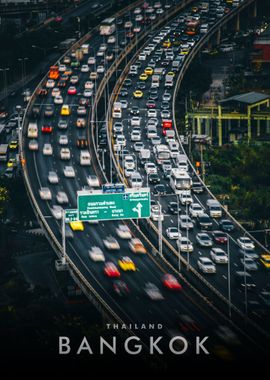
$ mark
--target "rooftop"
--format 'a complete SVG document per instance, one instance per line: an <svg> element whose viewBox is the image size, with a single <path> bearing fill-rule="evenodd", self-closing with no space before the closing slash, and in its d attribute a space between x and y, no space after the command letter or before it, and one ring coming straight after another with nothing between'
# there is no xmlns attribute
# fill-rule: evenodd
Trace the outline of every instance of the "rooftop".
<svg viewBox="0 0 270 380"><path fill-rule="evenodd" d="M228 98L221 101L219 102L222 104L229 102L237 102L249 105L255 104L262 101L270 98L270 95L262 93L256 92L248 92L250 93L246 93L233 96Z"/></svg>

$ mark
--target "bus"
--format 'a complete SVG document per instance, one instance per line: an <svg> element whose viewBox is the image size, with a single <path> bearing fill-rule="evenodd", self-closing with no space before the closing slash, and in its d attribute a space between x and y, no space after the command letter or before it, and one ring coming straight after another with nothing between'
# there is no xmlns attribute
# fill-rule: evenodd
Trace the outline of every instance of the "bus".
<svg viewBox="0 0 270 380"><path fill-rule="evenodd" d="M175 194L179 194L184 190L190 190L192 186L192 180L189 174L185 171L179 168L173 168L171 172L170 181L170 185Z"/></svg>
<svg viewBox="0 0 270 380"><path fill-rule="evenodd" d="M168 146L164 144L159 144L161 145L155 145L154 147L154 151L156 158L156 160L158 164L162 164L164 160L169 160L170 158L170 150Z"/></svg>
<svg viewBox="0 0 270 380"><path fill-rule="evenodd" d="M49 76L48 75L49 79L57 80L58 79L60 75L59 71L59 67L57 66L52 66L50 67Z"/></svg>
<svg viewBox="0 0 270 380"><path fill-rule="evenodd" d="M200 25L199 21L193 20L195 21L191 20L193 21L189 21L186 25L185 34L190 35L188 36L193 36L197 34L198 34L199 30L199 25Z"/></svg>
<svg viewBox="0 0 270 380"><path fill-rule="evenodd" d="M103 20L100 26L100 35L105 35L107 36L113 34L115 32L116 28L115 18L111 17L112 18L108 18L104 20Z"/></svg>

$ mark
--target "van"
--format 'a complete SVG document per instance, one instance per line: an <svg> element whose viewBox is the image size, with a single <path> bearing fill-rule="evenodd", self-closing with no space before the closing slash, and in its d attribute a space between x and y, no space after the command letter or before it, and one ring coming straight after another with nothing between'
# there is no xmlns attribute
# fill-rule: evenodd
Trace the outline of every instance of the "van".
<svg viewBox="0 0 270 380"><path fill-rule="evenodd" d="M29 122L27 133L27 137L30 138L37 138L38 136L38 127L36 122Z"/></svg>
<svg viewBox="0 0 270 380"><path fill-rule="evenodd" d="M188 159L186 155L184 154L178 154L176 158L176 162L178 167L183 170L188 171Z"/></svg>
<svg viewBox="0 0 270 380"><path fill-rule="evenodd" d="M91 164L91 159L90 152L85 150L82 150L80 153L80 165L83 166L90 166Z"/></svg>
<svg viewBox="0 0 270 380"><path fill-rule="evenodd" d="M209 208L209 212L210 216L214 218L218 218L222 217L222 209L220 204L217 200L213 199L208 199L206 203Z"/></svg>
<svg viewBox="0 0 270 380"><path fill-rule="evenodd" d="M132 174L131 173L130 179L129 179L131 187L134 188L141 188L143 185L142 177L141 177L140 173L136 172Z"/></svg>
<svg viewBox="0 0 270 380"><path fill-rule="evenodd" d="M169 145L170 153L171 158L176 158L179 154L179 143L176 141L169 141Z"/></svg>

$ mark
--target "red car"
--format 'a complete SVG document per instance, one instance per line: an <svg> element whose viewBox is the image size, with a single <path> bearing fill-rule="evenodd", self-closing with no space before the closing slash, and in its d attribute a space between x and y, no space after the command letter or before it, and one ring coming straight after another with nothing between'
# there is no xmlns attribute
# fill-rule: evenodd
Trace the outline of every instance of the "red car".
<svg viewBox="0 0 270 380"><path fill-rule="evenodd" d="M44 133L48 134L52 133L53 129L53 127L49 125L43 125L41 129L42 133Z"/></svg>
<svg viewBox="0 0 270 380"><path fill-rule="evenodd" d="M182 287L178 281L173 275L169 274L165 274L162 281L164 286L169 289L174 290L182 290Z"/></svg>
<svg viewBox="0 0 270 380"><path fill-rule="evenodd" d="M76 87L72 86L70 87L69 87L67 92L69 96L70 95L76 95L77 93Z"/></svg>
<svg viewBox="0 0 270 380"><path fill-rule="evenodd" d="M80 98L79 100L79 104L84 106L88 106L89 104L89 100L86 98Z"/></svg>
<svg viewBox="0 0 270 380"><path fill-rule="evenodd" d="M56 16L54 20L55 22L59 22L59 23L63 21L63 17L61 16Z"/></svg>
<svg viewBox="0 0 270 380"><path fill-rule="evenodd" d="M222 244L226 244L228 240L227 238L227 234L221 231L213 231L212 234L213 240L217 243Z"/></svg>
<svg viewBox="0 0 270 380"><path fill-rule="evenodd" d="M150 109L156 108L156 104L153 100L149 100L148 102L147 100L146 106L149 110Z"/></svg>
<svg viewBox="0 0 270 380"><path fill-rule="evenodd" d="M120 273L115 264L111 262L107 262L105 265L104 270L104 272L107 276L111 278L115 278L116 276L116 278L120 277Z"/></svg>

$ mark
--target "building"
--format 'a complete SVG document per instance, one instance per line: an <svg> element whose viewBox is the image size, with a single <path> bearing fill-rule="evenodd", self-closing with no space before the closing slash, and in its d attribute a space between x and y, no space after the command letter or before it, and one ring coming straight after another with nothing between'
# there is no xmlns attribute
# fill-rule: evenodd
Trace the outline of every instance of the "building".
<svg viewBox="0 0 270 380"><path fill-rule="evenodd" d="M270 64L270 27L269 27L265 29L265 31L255 38L253 45L253 51L251 54L251 59L253 70L257 72L261 70L263 66L268 65Z"/></svg>

